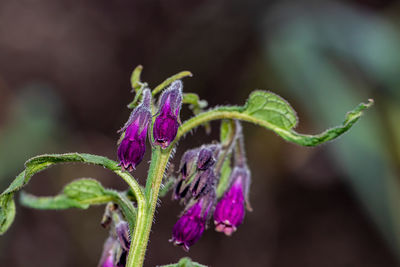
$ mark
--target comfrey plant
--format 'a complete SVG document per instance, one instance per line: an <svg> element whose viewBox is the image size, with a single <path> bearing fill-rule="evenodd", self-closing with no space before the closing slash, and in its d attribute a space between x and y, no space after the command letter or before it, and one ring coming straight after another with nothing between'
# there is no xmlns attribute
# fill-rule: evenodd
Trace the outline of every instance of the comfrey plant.
<svg viewBox="0 0 400 267"><path fill-rule="evenodd" d="M294 129L298 121L295 112L287 102L276 94L265 91L254 91L243 106L220 106L206 111L207 102L199 99L196 94L183 92L182 78L192 75L189 71L181 72L167 79L152 90L140 78L142 67L138 66L132 73L131 83L135 97L128 106L132 112L127 122L122 128L117 150L118 162L102 156L80 153L43 155L32 158L25 163L25 168L0 196L0 233L3 234L10 226L15 216L14 194L29 182L33 175L58 163L79 162L98 165L110 170L125 181L129 187L126 191L117 191L104 188L97 180L84 178L76 180L65 186L61 193L53 197L38 197L22 192L19 199L23 205L38 209L60 209L75 208L86 209L91 205L106 205L102 226L109 229L109 236L103 247L103 253L99 263L100 267L131 266L142 266L157 205L158 198L165 196L168 191L172 190L172 198L184 206L182 213L172 229L171 242L187 251L200 239L205 230L213 224L216 231L231 236L243 222L246 208L250 212L249 191L251 180L249 165L246 160L241 121L252 123L273 131L287 141L304 146L315 146L336 138L351 128L360 117L365 109L371 106L373 101L359 104L355 109L347 113L342 125L329 129L318 135L306 135L297 133ZM192 130L202 125L209 129L209 122L221 119L220 140L186 151L181 158L177 177L172 177L173 169L168 166L179 140ZM147 138L151 146L151 157L146 184L141 186L132 174L145 155ZM182 123L180 117L181 105L188 105L195 115ZM165 266L203 266L184 257L176 264L170 264ZM161 93L157 102L155 99Z"/></svg>

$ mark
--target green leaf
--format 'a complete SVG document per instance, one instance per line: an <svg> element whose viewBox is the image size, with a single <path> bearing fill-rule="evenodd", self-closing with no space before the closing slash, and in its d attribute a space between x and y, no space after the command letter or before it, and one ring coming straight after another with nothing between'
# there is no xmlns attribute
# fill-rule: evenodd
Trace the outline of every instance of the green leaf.
<svg viewBox="0 0 400 267"><path fill-rule="evenodd" d="M190 258L186 257L185 257L181 259L180 260L179 262L175 264L171 264L159 266L157 267L208 267L205 265L203 265L196 262L193 262Z"/></svg>
<svg viewBox="0 0 400 267"><path fill-rule="evenodd" d="M255 91L250 96L244 107L236 106L223 106L201 113L194 117L184 122L179 128L177 136L175 140L178 140L193 129L203 124L213 120L228 119L236 119L249 122L266 128L273 131L284 139L291 142L304 146L315 146L334 139L346 132L354 125L362 115L364 110L374 105L371 98L368 103L361 103L353 110L347 113L344 122L340 125L329 129L319 134L314 135L300 134L293 130L297 123L296 113L285 100L275 94L265 91Z"/></svg>
<svg viewBox="0 0 400 267"><path fill-rule="evenodd" d="M154 96L164 89L164 88L168 86L173 82L177 80L181 79L185 77L192 77L193 75L191 72L187 71L183 71L179 73L172 76L168 78L159 85L152 91L152 95Z"/></svg>
<svg viewBox="0 0 400 267"><path fill-rule="evenodd" d="M105 190L99 182L93 179L83 178L85 179L80 179L72 182L66 186L64 188L63 192L68 198L77 200L78 201L82 201L90 199L94 199L103 197L105 194Z"/></svg>
<svg viewBox="0 0 400 267"><path fill-rule="evenodd" d="M65 209L74 208L87 209L89 206L89 204L84 204L76 200L72 199L67 196L63 194L58 195L53 197L39 197L23 192L21 192L19 196L20 201L21 205L31 208L37 209L48 210L61 210Z"/></svg>
<svg viewBox="0 0 400 267"><path fill-rule="evenodd" d="M18 175L10 185L0 196L0 234L3 234L11 224L15 216L15 210L13 198L14 193L19 190L28 183L30 179L33 175L58 163L73 162L81 162L91 164L99 165L114 171L120 170L120 168L116 162L104 157L90 154L68 153L66 154L53 154L38 156L28 160L25 164L26 169Z"/></svg>
<svg viewBox="0 0 400 267"><path fill-rule="evenodd" d="M264 120L280 128L288 130L294 128L297 124L298 121L296 113L286 100L275 94L270 92L264 91L253 91L250 95L244 108L243 112L254 117L259 119Z"/></svg>
<svg viewBox="0 0 400 267"><path fill-rule="evenodd" d="M74 181L65 186L62 193L56 196L48 197L37 197L27 193L21 192L20 199L22 205L32 208L50 210L54 209L58 210L72 208L86 209L91 205L107 204L109 202L113 202L119 205L125 217L132 223L133 225L136 219L136 210L131 208L131 202L124 193L122 193L112 190L103 188L103 186L97 180L89 178L83 178Z"/></svg>
<svg viewBox="0 0 400 267"><path fill-rule="evenodd" d="M13 222L15 215L15 204L12 195L7 195L0 197L0 234L4 234Z"/></svg>

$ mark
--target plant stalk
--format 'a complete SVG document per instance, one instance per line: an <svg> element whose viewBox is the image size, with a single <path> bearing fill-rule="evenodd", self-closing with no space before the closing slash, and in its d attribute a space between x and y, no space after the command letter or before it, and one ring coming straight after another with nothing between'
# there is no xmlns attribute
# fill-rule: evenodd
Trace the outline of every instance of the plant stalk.
<svg viewBox="0 0 400 267"><path fill-rule="evenodd" d="M163 150L157 147L152 149L152 155L146 185L144 199L140 206L138 201L138 216L136 222L135 230L133 238L131 242L130 249L128 256L126 267L139 267L143 266L143 263L154 216L156 206L157 206L158 195L165 171L172 149L170 148Z"/></svg>

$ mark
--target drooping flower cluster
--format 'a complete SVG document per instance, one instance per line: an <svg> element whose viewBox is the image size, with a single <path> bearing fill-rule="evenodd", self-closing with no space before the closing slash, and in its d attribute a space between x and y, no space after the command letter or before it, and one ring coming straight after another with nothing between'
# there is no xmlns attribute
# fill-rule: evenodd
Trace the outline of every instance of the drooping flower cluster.
<svg viewBox="0 0 400 267"><path fill-rule="evenodd" d="M148 129L151 122L151 109L152 101L150 89L144 89L142 102L133 110L125 126L119 132L123 132L123 137L118 149L118 156L122 169L130 171L134 170L138 164L142 161L146 150L146 141L148 133ZM179 115L182 102L182 82L178 80L172 83L161 95L153 128L154 145L159 146L164 149L168 147L175 139L180 123Z"/></svg>
<svg viewBox="0 0 400 267"><path fill-rule="evenodd" d="M110 228L109 236L103 246L103 251L98 267L124 267L126 263L127 256L130 246L130 241L129 226L127 222L123 220L119 210L114 204L108 204L106 210L102 224L105 227Z"/></svg>
<svg viewBox="0 0 400 267"><path fill-rule="evenodd" d="M219 144L203 145L202 147L189 150L185 152L181 159L179 174L179 178L176 182L173 194L173 198L187 205L184 212L178 220L174 227L171 241L176 245L180 245L186 250L196 242L198 241L206 228L209 219L213 214L216 231L225 233L229 237L243 221L245 213L245 205L250 210L248 199L250 180L250 172L247 166L245 158L240 124L237 122L237 132L232 143L236 145L234 149L235 153L234 167L229 177L228 186L217 203L216 189L219 181L221 164L231 153L231 147L224 147Z"/></svg>
<svg viewBox="0 0 400 267"><path fill-rule="evenodd" d="M217 180L214 171L214 165L219 154L220 150L220 145L214 144L209 145L205 145L199 148L193 149L188 151L183 155L180 166L180 178L176 183L174 195L174 199L181 199L183 203L187 203L191 199L197 199L202 196L215 189L215 184Z"/></svg>

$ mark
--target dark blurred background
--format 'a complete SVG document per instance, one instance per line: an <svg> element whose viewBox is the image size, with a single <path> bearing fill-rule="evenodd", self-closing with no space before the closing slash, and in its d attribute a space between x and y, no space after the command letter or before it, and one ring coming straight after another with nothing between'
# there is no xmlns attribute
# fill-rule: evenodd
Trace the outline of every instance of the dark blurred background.
<svg viewBox="0 0 400 267"><path fill-rule="evenodd" d="M397 266L400 253L400 122L400 2L387 0L299 1L234 0L210 1L135 1L1 0L0 5L0 187L1 192L23 168L25 160L40 153L84 152L101 154L116 160L117 131L130 115L126 105L131 101L129 78L134 67L139 64L144 65L143 79L153 87L171 75L183 70L190 70L195 76L184 80L186 92L196 92L212 106L224 104L242 104L253 89L268 89L286 98L298 112L300 124L297 130L303 133L317 133L342 122L345 113L367 98L374 98L376 103L347 134L335 141L316 148L305 148L285 142L274 134L252 125L245 124L246 149L253 179L250 198L255 211L246 215L245 222L232 237L228 238L210 229L188 254L168 243L172 228L182 207L165 197L158 208L147 254L145 266L171 263L186 255L201 263L212 266L272 266L282 267ZM88 210L46 211L31 210L18 205L16 220L8 232L0 238L0 266L96 266L107 234L100 224L103 207L93 207ZM126 188L119 178L100 168L75 164L58 166L35 176L25 191L40 195L55 195L73 178L90 177L99 179L105 186L120 189ZM174 163L186 149L218 139L218 123L213 123L213 132L207 136L202 128L181 142ZM143 184L149 157L147 152L146 159L134 174ZM188 109L183 109L182 120L190 116Z"/></svg>

